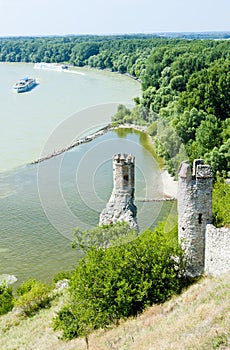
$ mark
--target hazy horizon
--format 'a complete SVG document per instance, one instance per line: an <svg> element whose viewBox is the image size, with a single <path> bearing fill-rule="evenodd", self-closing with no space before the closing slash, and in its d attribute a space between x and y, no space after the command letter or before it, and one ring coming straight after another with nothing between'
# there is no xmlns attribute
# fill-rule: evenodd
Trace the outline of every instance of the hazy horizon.
<svg viewBox="0 0 230 350"><path fill-rule="evenodd" d="M226 32L230 31L230 23L229 19L230 5L229 0L195 0L186 2L183 0L166 0L162 2L151 0L144 0L140 2L139 0L110 0L110 2L103 0L90 0L87 2L80 2L77 0L69 0L65 2L58 0L51 0L48 2L45 0L36 1L32 0L0 0L0 37L10 37L27 36L31 37L44 36L89 35L111 35L173 33L210 32Z"/></svg>
<svg viewBox="0 0 230 350"><path fill-rule="evenodd" d="M76 34L72 33L62 34L50 34L30 35L6 35L0 36L0 38L29 38L50 37L56 37L81 36L108 36L106 37L113 36L142 36L160 35L175 34L198 34L227 33L225 34L230 33L230 30L229 30L224 31L177 31L179 32L173 31L156 32L148 33L135 32L131 33L103 33L99 34L93 33L86 33Z"/></svg>

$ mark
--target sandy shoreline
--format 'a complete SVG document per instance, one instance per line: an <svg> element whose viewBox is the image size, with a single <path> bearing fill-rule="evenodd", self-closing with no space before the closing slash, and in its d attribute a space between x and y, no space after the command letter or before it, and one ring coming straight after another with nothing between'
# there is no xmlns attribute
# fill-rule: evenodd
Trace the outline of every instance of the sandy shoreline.
<svg viewBox="0 0 230 350"><path fill-rule="evenodd" d="M162 191L163 197L170 198L177 198L178 181L174 180L174 178L169 174L167 170L162 170L162 172L160 176L159 183L161 183L161 186L163 186ZM115 129L123 128L132 129L147 133L147 126L141 126L133 124L127 124L129 123L125 124L122 124L114 128ZM152 139L150 135L148 135L150 139L151 144L152 143Z"/></svg>
<svg viewBox="0 0 230 350"><path fill-rule="evenodd" d="M163 192L164 196L173 198L177 199L178 183L178 181L175 181L173 177L169 174L167 170L163 170L161 174L161 179L163 186Z"/></svg>

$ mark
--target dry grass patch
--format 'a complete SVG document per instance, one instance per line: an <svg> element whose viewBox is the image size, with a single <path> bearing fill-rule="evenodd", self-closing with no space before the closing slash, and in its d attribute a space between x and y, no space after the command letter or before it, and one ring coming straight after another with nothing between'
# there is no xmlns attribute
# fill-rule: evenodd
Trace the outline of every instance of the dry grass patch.
<svg viewBox="0 0 230 350"><path fill-rule="evenodd" d="M192 286L179 297L175 297L163 305L159 305L151 307L138 318L123 323L118 327L104 333L102 331L95 336L91 336L91 340L94 345L92 349L97 350L112 349L123 350L127 349L138 350L142 349L145 350L171 349L175 350L196 349L230 349L230 302L229 298L230 282L230 276L226 276L214 279L203 279L195 285Z"/></svg>
<svg viewBox="0 0 230 350"><path fill-rule="evenodd" d="M106 330L100 330L89 336L89 350L96 350L171 350L210 350L214 349L225 350L230 349L230 302L229 298L230 282L230 275L224 275L218 278L205 278L201 280L196 284L190 287L180 297L174 297L169 301L161 305L155 305L144 312L140 317L121 322L119 326ZM78 339L66 342L59 339L60 333L57 333L52 330L52 319L63 303L63 297L53 302L52 309L43 310L31 318L23 319L18 315L11 312L4 316L0 317L0 350L70 350L74 349L83 350L87 349L86 343L84 339Z"/></svg>

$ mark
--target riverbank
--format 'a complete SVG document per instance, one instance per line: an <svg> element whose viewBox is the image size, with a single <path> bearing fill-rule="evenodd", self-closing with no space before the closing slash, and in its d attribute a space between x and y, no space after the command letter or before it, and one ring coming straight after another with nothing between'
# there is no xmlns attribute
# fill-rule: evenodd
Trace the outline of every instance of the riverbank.
<svg viewBox="0 0 230 350"><path fill-rule="evenodd" d="M109 124L104 127L93 133L81 139L74 140L71 144L61 149L43 157L41 157L31 162L30 164L36 164L48 160L52 158L60 155L68 151L85 143L90 142L103 135L104 135L110 131L114 130L125 129L130 129L138 131L143 132L148 135L150 144L153 146L151 136L147 132L147 126L143 126L132 124L122 124L115 127L111 124ZM161 185L162 183L163 192L162 194L164 199L173 199L177 198L177 188L178 182L174 180L172 176L164 169L162 169L160 180ZM155 156L155 154L152 155Z"/></svg>
<svg viewBox="0 0 230 350"><path fill-rule="evenodd" d="M122 76L126 76L136 81L141 84L142 83L140 78L137 77L132 75L129 73L128 72L122 73L118 71L115 71L109 68L104 68L94 67L87 65L82 66L88 69L96 70L101 71L109 72L118 74ZM76 68L79 66L68 65L70 66L68 67Z"/></svg>
<svg viewBox="0 0 230 350"><path fill-rule="evenodd" d="M169 174L167 170L163 170L161 174L161 179L163 186L163 190L164 196L171 198L173 198L177 199L178 185L178 181L175 181L173 177Z"/></svg>
<svg viewBox="0 0 230 350"><path fill-rule="evenodd" d="M163 192L162 194L164 199L177 199L177 195L178 181L174 180L174 179L168 172L168 171L163 168L162 167L161 175L159 181L162 184ZM131 129L146 133L147 134L149 139L149 143L151 144L152 148L154 148L152 137L147 133L148 126L143 126L132 124L125 123L127 124L122 124L112 129L123 129L121 128ZM158 158L154 150L153 156L157 158ZM162 164L159 165L162 166Z"/></svg>

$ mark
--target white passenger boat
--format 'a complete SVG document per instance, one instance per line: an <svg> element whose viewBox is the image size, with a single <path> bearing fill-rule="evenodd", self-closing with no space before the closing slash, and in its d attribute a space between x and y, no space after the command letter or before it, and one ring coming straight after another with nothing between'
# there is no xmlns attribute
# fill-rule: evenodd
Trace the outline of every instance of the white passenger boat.
<svg viewBox="0 0 230 350"><path fill-rule="evenodd" d="M26 77L22 79L21 78L18 82L17 81L13 87L14 90L19 93L24 92L26 92L30 90L37 85L36 80L37 79Z"/></svg>

